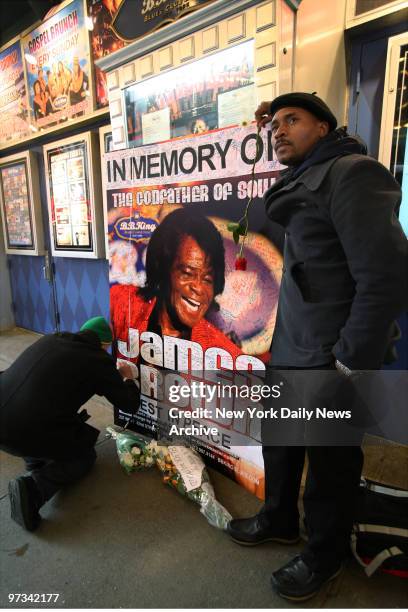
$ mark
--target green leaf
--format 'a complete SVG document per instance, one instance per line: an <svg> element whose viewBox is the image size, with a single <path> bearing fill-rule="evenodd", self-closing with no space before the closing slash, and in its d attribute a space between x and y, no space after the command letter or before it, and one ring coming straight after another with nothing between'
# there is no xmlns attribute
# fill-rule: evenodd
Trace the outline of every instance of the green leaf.
<svg viewBox="0 0 408 612"><path fill-rule="evenodd" d="M235 243L235 244L239 244L240 234L238 230L235 230L233 233L233 239Z"/></svg>
<svg viewBox="0 0 408 612"><path fill-rule="evenodd" d="M241 226L238 225L240 224L235 222L231 222L227 224L227 228L229 230L227 231L234 232Z"/></svg>

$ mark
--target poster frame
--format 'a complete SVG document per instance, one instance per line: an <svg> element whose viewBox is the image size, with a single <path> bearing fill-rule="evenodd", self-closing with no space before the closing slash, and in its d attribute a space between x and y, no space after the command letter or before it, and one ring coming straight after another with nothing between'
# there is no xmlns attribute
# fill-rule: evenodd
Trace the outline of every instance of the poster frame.
<svg viewBox="0 0 408 612"><path fill-rule="evenodd" d="M88 6L86 0L81 0L85 21L84 26L86 33L86 51L90 66L89 75L89 87L88 87L90 102L90 108L89 112L81 116L68 118L65 123L54 125L52 124L44 126L38 129L32 119L30 99L28 83L28 75L27 62L24 51L24 40L35 30L41 27L45 27L45 24L51 19L55 17L58 13L77 0L63 0L56 8L58 9L51 14L46 21L43 20L37 21L21 32L18 36L22 53L26 91L28 118L33 134L28 140L32 140L33 137L50 133L61 130L66 131L74 126L94 117L96 106L96 101L94 77L94 69L90 43L90 32L86 25L86 19L88 16ZM17 143L22 141L15 141Z"/></svg>
<svg viewBox="0 0 408 612"><path fill-rule="evenodd" d="M107 152L105 146L106 138L110 133L112 137L112 128L111 124L104 126L99 128L99 143L100 149L101 171L102 184L105 185L105 177L104 170L105 166L104 161L104 156ZM109 261L109 246L108 227L107 204L107 197L106 190L104 187L102 190L103 213L104 225L105 254L105 258Z"/></svg>
<svg viewBox="0 0 408 612"><path fill-rule="evenodd" d="M99 151L98 134L94 132L89 131L55 142L51 142L43 147L48 210L51 247L53 257L68 257L73 258L96 259L105 257L105 240L103 235L104 229L102 206L100 158ZM52 216L51 188L52 184L50 180L48 165L50 151L60 147L64 147L75 144L79 145L84 143L87 151L86 162L86 170L88 182L91 217L92 250L72 250L56 247L55 243Z"/></svg>
<svg viewBox="0 0 408 612"><path fill-rule="evenodd" d="M20 51L23 65L23 74L25 90L25 104L27 112L27 116L26 120L27 124L27 134L25 137L18 139L11 139L8 141L0 141L0 151L5 149L9 149L13 147L17 144L22 143L32 138L32 134L30 134L31 128L30 129L31 124L30 120L29 107L28 88L27 75L23 47L21 42L22 38L21 33L20 33L5 43L0 47L0 54L5 51L10 47L19 42ZM36 22L37 26L38 26L40 22Z"/></svg>
<svg viewBox="0 0 408 612"><path fill-rule="evenodd" d="M0 203L5 252L11 255L27 255L36 256L44 254L44 242L43 225L41 209L41 201L39 183L39 177L37 160L35 154L31 151L26 151L0 158L0 169L7 166L19 163L24 163L25 167L27 182L33 244L31 248L13 246L9 246L7 228L7 221L5 211L5 205L2 184L0 190Z"/></svg>

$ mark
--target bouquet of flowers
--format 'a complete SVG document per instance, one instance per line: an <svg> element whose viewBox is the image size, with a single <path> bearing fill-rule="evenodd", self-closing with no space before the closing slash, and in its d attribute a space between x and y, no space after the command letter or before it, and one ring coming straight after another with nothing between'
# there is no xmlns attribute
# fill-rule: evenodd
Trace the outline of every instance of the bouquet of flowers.
<svg viewBox="0 0 408 612"><path fill-rule="evenodd" d="M155 459L148 440L129 431L118 431L111 427L107 427L107 431L111 437L116 440L116 447L120 463L127 473L128 473L152 467L155 463Z"/></svg>
<svg viewBox="0 0 408 612"><path fill-rule="evenodd" d="M106 431L116 440L117 452L121 464L128 473L156 465L163 474L163 483L175 489L182 495L186 496L200 506L200 511L212 526L225 530L232 517L226 509L218 502L205 465L200 455L189 447L181 446L167 446L158 444L154 439L150 441L130 431L117 431L110 427Z"/></svg>

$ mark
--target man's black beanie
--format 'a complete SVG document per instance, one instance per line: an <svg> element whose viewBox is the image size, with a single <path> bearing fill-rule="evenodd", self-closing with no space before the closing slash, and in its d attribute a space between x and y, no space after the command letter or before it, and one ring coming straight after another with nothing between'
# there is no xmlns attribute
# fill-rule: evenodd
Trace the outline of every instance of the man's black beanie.
<svg viewBox="0 0 408 612"><path fill-rule="evenodd" d="M325 102L320 98L314 94L299 92L290 93L281 95L274 99L271 104L271 115L273 116L279 109L286 107L299 107L308 111L320 120L328 122L330 131L334 130L337 126L337 120Z"/></svg>

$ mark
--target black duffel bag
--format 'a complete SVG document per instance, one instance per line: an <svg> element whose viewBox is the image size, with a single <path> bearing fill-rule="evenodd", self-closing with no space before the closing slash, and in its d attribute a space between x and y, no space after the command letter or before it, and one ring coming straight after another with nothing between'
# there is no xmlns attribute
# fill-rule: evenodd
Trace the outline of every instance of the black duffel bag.
<svg viewBox="0 0 408 612"><path fill-rule="evenodd" d="M408 579L408 490L393 488L373 481L362 479L360 485L355 521L351 538L351 548L356 559L365 569L366 575L371 576L377 570Z"/></svg>

